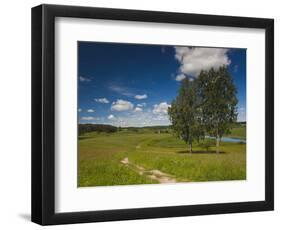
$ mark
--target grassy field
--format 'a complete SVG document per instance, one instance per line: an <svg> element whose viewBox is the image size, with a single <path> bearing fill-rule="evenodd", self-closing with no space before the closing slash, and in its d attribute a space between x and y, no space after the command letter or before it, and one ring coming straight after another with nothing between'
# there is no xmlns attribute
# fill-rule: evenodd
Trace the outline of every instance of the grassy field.
<svg viewBox="0 0 281 230"><path fill-rule="evenodd" d="M78 187L89 186L122 185L140 184L161 183L160 177L164 180L168 178L181 182L211 181L228 180L242 180L246 179L246 144L238 143L221 143L220 154L215 154L215 148L211 147L208 151L194 143L194 154L189 154L187 150L187 145L181 140L175 137L170 133L156 133L148 129L141 129L141 131L124 130L113 133L101 133L91 132L79 137L79 151L78 158L79 162L78 169ZM234 128L230 136L244 138L246 137L245 127Z"/></svg>
<svg viewBox="0 0 281 230"><path fill-rule="evenodd" d="M246 140L246 127L244 126L237 126L239 127L235 127L231 130L231 134L225 136L236 138L240 138Z"/></svg>

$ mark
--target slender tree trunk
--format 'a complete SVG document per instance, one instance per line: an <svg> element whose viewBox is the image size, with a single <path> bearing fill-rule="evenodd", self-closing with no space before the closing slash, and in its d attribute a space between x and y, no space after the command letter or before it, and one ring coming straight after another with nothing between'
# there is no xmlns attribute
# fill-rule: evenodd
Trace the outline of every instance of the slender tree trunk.
<svg viewBox="0 0 281 230"><path fill-rule="evenodd" d="M216 153L219 154L219 150L220 140L219 136L217 134L216 141Z"/></svg>
<svg viewBox="0 0 281 230"><path fill-rule="evenodd" d="M189 153L192 153L192 143L190 143L189 146Z"/></svg>
<svg viewBox="0 0 281 230"><path fill-rule="evenodd" d="M220 140L218 127L217 125L216 134L216 153L219 154L219 148Z"/></svg>

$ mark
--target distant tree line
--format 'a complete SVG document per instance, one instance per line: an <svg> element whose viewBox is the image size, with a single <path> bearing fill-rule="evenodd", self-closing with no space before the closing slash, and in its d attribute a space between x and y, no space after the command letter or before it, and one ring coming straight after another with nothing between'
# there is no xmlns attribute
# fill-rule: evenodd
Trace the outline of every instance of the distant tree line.
<svg viewBox="0 0 281 230"><path fill-rule="evenodd" d="M192 154L192 143L196 141L198 142L203 139L208 135L216 138L216 152L219 153L220 140L223 135L229 133L232 126L237 120L237 100L236 95L237 91L232 78L228 71L226 66L222 66L216 70L212 68L207 71L201 71L198 77L192 80L188 78L182 80L178 95L172 103L168 111L169 117L172 124L172 128L178 137L184 140L189 146L189 150Z"/></svg>
<svg viewBox="0 0 281 230"><path fill-rule="evenodd" d="M102 124L79 124L78 129L79 135L81 135L90 132L103 132L110 133L117 132L118 130L118 128L114 126L110 125Z"/></svg>

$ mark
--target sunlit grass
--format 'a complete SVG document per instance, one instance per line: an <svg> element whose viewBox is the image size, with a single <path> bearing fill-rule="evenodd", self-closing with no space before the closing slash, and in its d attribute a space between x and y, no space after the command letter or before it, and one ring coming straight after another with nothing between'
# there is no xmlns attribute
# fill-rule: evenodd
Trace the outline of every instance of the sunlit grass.
<svg viewBox="0 0 281 230"><path fill-rule="evenodd" d="M184 181L188 182L205 181L236 180L242 180L246 179L246 145L237 143L221 143L221 154L215 154L215 148L211 147L208 151L194 143L194 153L189 155L187 146L183 141L175 137L171 133L159 134L147 131L139 132L123 131L111 134L101 133L89 133L83 136L79 137L78 170L78 186L125 185L159 183L143 175L142 176L119 162L126 156L134 164L139 165L147 169L156 169L174 176L180 182ZM242 137L246 133L242 130L235 130L232 134Z"/></svg>

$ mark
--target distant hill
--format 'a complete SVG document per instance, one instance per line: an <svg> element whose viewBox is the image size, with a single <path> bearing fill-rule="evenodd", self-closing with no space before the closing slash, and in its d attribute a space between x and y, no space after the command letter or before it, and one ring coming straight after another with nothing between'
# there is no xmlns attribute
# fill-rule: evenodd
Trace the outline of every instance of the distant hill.
<svg viewBox="0 0 281 230"><path fill-rule="evenodd" d="M137 127L124 127L124 129L129 129L127 130L134 129L144 129L142 128L149 129L155 129L159 130L162 129L166 129L170 128L170 125L166 125L168 126L151 126Z"/></svg>
<svg viewBox="0 0 281 230"><path fill-rule="evenodd" d="M171 127L170 125L154 126L134 127L117 127L112 125L104 124L79 124L78 127L79 135L90 132L102 132L111 133L119 131L126 130L136 132L143 130L153 130L153 131L158 133L161 132L167 132L169 131ZM235 127L239 127L247 125L246 124L246 122L237 122L235 126Z"/></svg>
<svg viewBox="0 0 281 230"><path fill-rule="evenodd" d="M118 128L114 126L110 125L102 124L80 124L79 123L78 128L79 135L90 132L95 132L93 131L99 132L103 132L110 133L117 132Z"/></svg>

